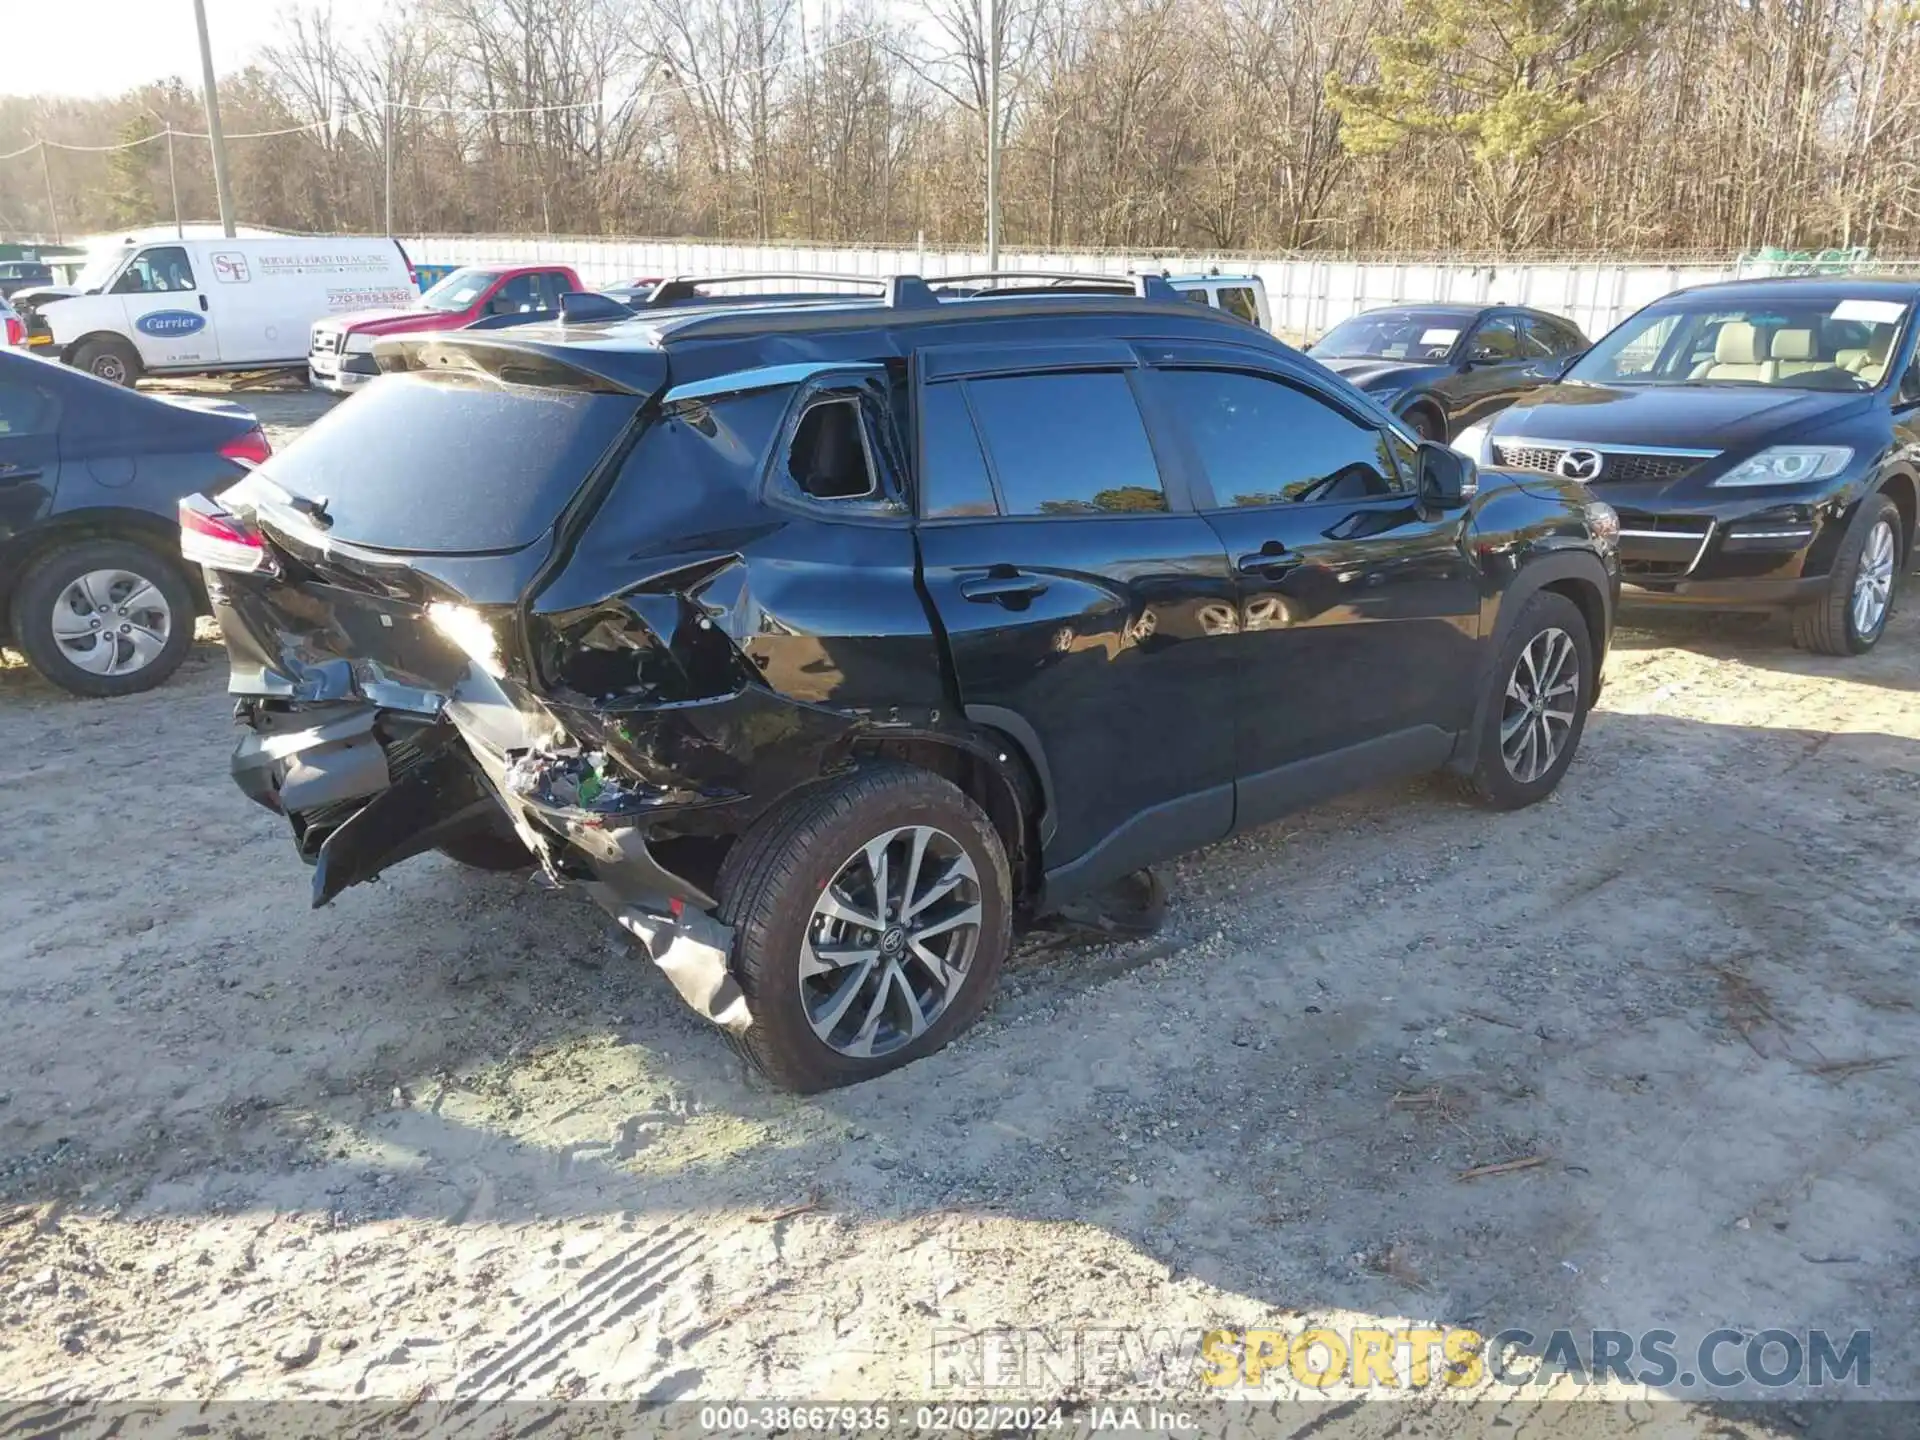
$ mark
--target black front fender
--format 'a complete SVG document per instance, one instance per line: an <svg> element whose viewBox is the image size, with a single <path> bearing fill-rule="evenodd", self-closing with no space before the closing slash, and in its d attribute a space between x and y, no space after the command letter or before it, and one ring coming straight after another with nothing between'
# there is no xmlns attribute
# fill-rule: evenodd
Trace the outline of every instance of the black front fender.
<svg viewBox="0 0 1920 1440"><path fill-rule="evenodd" d="M1514 627L1532 597L1549 587L1569 594L1587 617L1593 652L1594 672L1586 701L1589 706L1597 699L1620 593L1619 569L1592 549L1568 547L1526 556L1499 593L1491 624L1485 626L1473 721L1457 740L1450 767L1460 769L1472 764L1474 748L1494 699L1497 665Z"/></svg>

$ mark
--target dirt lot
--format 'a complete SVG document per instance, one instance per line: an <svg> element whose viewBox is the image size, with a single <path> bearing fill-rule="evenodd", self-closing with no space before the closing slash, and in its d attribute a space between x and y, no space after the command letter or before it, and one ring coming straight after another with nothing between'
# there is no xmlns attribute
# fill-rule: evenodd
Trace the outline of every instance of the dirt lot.
<svg viewBox="0 0 1920 1440"><path fill-rule="evenodd" d="M1328 1323L1679 1331L1683 1348L1712 1328L1873 1328L1872 1392L1920 1396L1920 1241L1913 1216L1920 1090L1920 603L1910 602L1875 656L1845 664L1796 653L1778 625L1674 621L1623 633L1580 758L1554 801L1512 817L1474 811L1438 782L1367 795L1214 848L1169 870L1169 927L1152 943L1022 950L986 1020L949 1051L873 1085L801 1102L758 1084L589 902L423 857L315 912L282 824L233 790L223 653L204 642L170 686L124 702L73 702L14 667L0 672L0 1366L6 1394L201 1399L281 1396L906 1397L968 1390L935 1370L936 1342L1010 1326L1160 1330ZM1161 1356L1109 1388L1134 1395L1202 1393L1194 1365ZM325 405L298 394L258 402L281 438ZM1469 1168L1537 1157L1544 1163L1463 1183Z"/></svg>

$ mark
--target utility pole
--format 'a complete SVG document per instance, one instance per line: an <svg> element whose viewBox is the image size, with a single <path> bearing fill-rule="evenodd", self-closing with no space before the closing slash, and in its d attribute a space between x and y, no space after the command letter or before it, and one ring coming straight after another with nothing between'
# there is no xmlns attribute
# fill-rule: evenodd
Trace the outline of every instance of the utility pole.
<svg viewBox="0 0 1920 1440"><path fill-rule="evenodd" d="M168 119L166 134L170 189L176 224L176 233L178 238L184 238L184 231L178 195L177 178L175 163L174 132Z"/></svg>
<svg viewBox="0 0 1920 1440"><path fill-rule="evenodd" d="M224 236L232 239L235 234L232 200L228 176L226 152L218 105L215 70L210 44L204 0L193 0L202 64L206 116L211 149L218 205Z"/></svg>
<svg viewBox="0 0 1920 1440"><path fill-rule="evenodd" d="M394 234L393 199L393 108L391 96L391 76L383 100L384 137L383 142L385 171L384 180L385 186L384 197L385 233L390 239Z"/></svg>
<svg viewBox="0 0 1920 1440"><path fill-rule="evenodd" d="M986 202L987 208L987 269L997 272L1000 260L999 169L1000 131L1000 52L1001 48L999 0L985 0L988 57L987 96Z"/></svg>
<svg viewBox="0 0 1920 1440"><path fill-rule="evenodd" d="M55 244L60 243L62 238L58 209L50 170L49 147L43 137L38 143L43 164L43 172Z"/></svg>

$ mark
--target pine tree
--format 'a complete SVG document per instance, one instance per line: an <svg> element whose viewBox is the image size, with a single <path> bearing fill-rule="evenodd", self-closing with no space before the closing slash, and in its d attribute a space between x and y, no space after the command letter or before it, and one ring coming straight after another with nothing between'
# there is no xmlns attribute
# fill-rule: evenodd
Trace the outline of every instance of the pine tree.
<svg viewBox="0 0 1920 1440"><path fill-rule="evenodd" d="M1635 52L1664 18L1671 0L1407 0L1402 24L1372 38L1379 78L1364 84L1327 76L1328 99L1343 117L1342 142L1355 155L1385 155L1411 136L1439 140L1461 163L1464 181L1490 235L1508 251L1536 241L1548 218L1550 164L1557 150L1603 117L1593 96L1605 73Z"/></svg>

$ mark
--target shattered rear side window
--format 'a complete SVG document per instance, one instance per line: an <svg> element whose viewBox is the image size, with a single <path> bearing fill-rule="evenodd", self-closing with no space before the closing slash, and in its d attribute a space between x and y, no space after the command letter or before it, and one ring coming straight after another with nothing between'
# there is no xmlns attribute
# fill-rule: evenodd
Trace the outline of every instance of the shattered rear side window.
<svg viewBox="0 0 1920 1440"><path fill-rule="evenodd" d="M703 534L716 500L730 490L739 498L757 497L765 464L793 396L790 386L723 397L713 402L681 406L652 424L633 447L583 539L581 550L604 543L610 558L630 553L637 539Z"/></svg>

